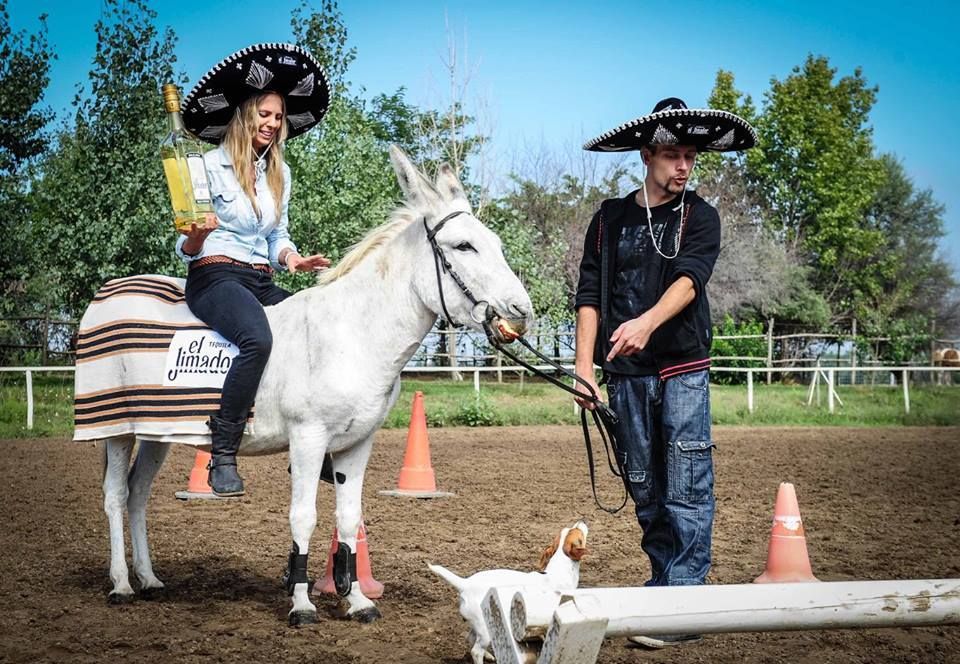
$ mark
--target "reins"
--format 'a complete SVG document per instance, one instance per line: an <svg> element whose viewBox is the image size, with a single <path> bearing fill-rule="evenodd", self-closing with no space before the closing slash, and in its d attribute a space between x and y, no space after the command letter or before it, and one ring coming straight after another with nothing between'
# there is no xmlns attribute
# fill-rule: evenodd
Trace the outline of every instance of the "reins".
<svg viewBox="0 0 960 664"><path fill-rule="evenodd" d="M433 251L438 288L442 310L449 325L456 327L460 326L450 315L445 303L441 274L441 270L449 275L472 304L471 317L482 326L491 344L515 362L547 381L577 397L590 401L594 407L590 412L603 443L609 469L613 475L620 478L624 484L624 496L620 506L613 508L603 505L597 496L595 467L592 443L585 408L581 408L581 422L587 454L591 486L595 502L600 509L612 514L619 512L626 504L629 495L626 476L622 465L614 428L619 420L615 412L600 399L591 385L581 377L538 351L521 335L515 339L541 360L562 374L585 387L590 395L580 392L555 377L540 370L509 351L497 336L492 323L499 315L488 302L478 300L453 268L436 240L436 235L448 220L466 212L456 211L445 216L430 229L425 216L423 222L427 237ZM473 314L480 305L486 306L482 321L475 318Z"/></svg>
<svg viewBox="0 0 960 664"><path fill-rule="evenodd" d="M574 381L586 387L590 395L580 392L556 378L536 368L508 350L485 325L488 339L495 348L536 375L577 397L590 401L594 408L590 410L595 426L603 442L609 468L612 474L624 481L624 498L618 507L606 507L597 496L596 477L593 448L587 418L587 408L581 408L581 424L586 450L592 491L596 505L602 510L611 514L615 514L625 507L628 497L627 480L621 463L620 452L615 433L615 427L620 420L615 412L599 398L592 386L579 376L540 352L521 336L515 339L544 362Z"/></svg>

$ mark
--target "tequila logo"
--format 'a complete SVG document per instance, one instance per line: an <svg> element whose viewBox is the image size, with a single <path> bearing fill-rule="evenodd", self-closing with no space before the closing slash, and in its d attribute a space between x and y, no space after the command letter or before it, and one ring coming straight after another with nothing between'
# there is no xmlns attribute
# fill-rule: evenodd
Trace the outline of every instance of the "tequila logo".
<svg viewBox="0 0 960 664"><path fill-rule="evenodd" d="M167 355L163 381L164 386L175 385L197 387L221 387L225 376L238 352L238 347L211 330L195 331L178 331L172 339Z"/></svg>

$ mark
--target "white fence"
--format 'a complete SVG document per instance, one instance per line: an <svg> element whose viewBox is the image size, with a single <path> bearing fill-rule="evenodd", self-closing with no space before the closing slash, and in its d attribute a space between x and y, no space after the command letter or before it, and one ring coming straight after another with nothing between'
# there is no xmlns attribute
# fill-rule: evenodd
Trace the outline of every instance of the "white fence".
<svg viewBox="0 0 960 664"><path fill-rule="evenodd" d="M754 382L755 374L786 373L814 373L813 378L810 382L807 401L808 405L812 404L815 394L818 405L820 400L820 383L824 384L829 412L833 415L837 403L843 405L836 388L838 373L851 371L847 368L825 367L776 367L769 366L756 368L734 367L713 367L709 370L714 373L746 373L746 383L748 412L755 413ZM522 381L528 370L520 366L458 366L452 367L405 367L401 373L415 374L430 373L468 374L472 372L474 388L478 395L481 391L480 373L490 373L517 372ZM891 382L898 374L902 385L904 412L910 414L910 374L919 372L926 373L934 372L943 375L960 371L960 367L905 366L901 367L861 367L855 370L863 372L881 372L889 374ZM26 421L27 429L33 429L34 413L33 373L75 372L75 367L50 366L46 367L0 367L0 373L25 373L27 409ZM540 365L535 368L550 373L553 367ZM566 369L573 370L573 365L565 365Z"/></svg>

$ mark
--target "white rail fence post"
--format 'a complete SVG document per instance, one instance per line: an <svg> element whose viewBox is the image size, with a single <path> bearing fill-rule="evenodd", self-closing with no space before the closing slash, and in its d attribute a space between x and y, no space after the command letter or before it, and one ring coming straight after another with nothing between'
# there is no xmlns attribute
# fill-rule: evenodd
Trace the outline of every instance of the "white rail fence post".
<svg viewBox="0 0 960 664"><path fill-rule="evenodd" d="M34 405L33 388L32 371L28 369L26 372L26 383L27 405L27 429L32 431L34 424Z"/></svg>
<svg viewBox="0 0 960 664"><path fill-rule="evenodd" d="M908 416L910 412L909 385L909 372L906 368L902 372L902 378L903 390L905 413Z"/></svg>
<svg viewBox="0 0 960 664"><path fill-rule="evenodd" d="M835 414L835 404L834 399L835 395L834 384L835 373L834 369L828 369L827 374L828 396L828 410L830 414Z"/></svg>
<svg viewBox="0 0 960 664"><path fill-rule="evenodd" d="M767 340L767 367L773 367L773 338L774 318L772 317L768 319ZM772 385L772 372L768 370L767 373L767 384Z"/></svg>
<svg viewBox="0 0 960 664"><path fill-rule="evenodd" d="M747 390L748 412L752 414L754 411L754 395L753 372L749 370L747 372Z"/></svg>

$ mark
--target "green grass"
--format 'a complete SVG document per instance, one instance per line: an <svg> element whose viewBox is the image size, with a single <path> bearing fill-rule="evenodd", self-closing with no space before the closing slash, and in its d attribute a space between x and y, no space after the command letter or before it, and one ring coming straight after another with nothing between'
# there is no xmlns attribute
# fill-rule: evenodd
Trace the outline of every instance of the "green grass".
<svg viewBox="0 0 960 664"><path fill-rule="evenodd" d="M34 417L34 428L30 430L26 428L27 408L26 385L25 373L0 372L0 439L23 437L48 437L72 435L74 380L73 372L58 372L33 375Z"/></svg>
<svg viewBox="0 0 960 664"><path fill-rule="evenodd" d="M714 424L764 426L877 426L920 425L931 426L960 425L960 387L910 386L911 413L904 414L902 387L840 386L839 395L845 405L836 404L836 414L828 413L825 390L821 390L820 405L806 406L807 388L803 386L766 385L758 382L755 386L755 413L747 413L746 386L711 385ZM482 376L480 399L475 394L472 380L454 382L446 378L431 380L404 380L399 400L386 419L385 427L402 428L407 426L414 392L423 391L429 426L579 424L579 416L574 410L571 398L564 392L544 382L527 379L521 384L515 380L498 385L493 375ZM25 380L22 374L0 373L0 438L66 436L72 435L73 375L66 373L34 375L34 430L26 429L26 403Z"/></svg>

